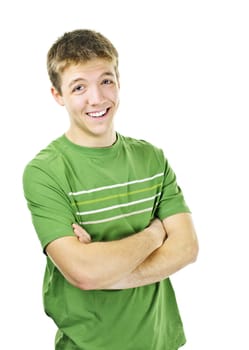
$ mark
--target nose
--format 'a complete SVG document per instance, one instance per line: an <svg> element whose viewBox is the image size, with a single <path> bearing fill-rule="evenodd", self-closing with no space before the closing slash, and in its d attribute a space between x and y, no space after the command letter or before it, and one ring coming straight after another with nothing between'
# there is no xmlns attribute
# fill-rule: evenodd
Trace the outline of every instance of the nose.
<svg viewBox="0 0 249 350"><path fill-rule="evenodd" d="M88 102L89 104L95 106L93 105L98 105L102 103L104 99L103 92L102 94L101 87L99 86L93 86L88 89Z"/></svg>

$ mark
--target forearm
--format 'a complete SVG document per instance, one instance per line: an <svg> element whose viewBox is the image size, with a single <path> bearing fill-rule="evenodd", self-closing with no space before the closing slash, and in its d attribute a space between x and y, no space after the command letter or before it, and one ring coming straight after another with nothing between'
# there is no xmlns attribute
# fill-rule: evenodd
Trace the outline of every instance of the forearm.
<svg viewBox="0 0 249 350"><path fill-rule="evenodd" d="M165 221L165 229L168 228L169 234L167 239L161 247L156 250L125 278L116 283L115 285L109 286L109 289L123 289L142 286L160 281L168 277L189 264L195 261L198 253L198 243L194 227L193 226L190 215L184 214L179 214L179 215L171 218Z"/></svg>
<svg viewBox="0 0 249 350"><path fill-rule="evenodd" d="M84 289L105 289L123 279L133 271L155 250L163 243L163 236L158 234L149 227L144 230L131 236L120 240L108 242L96 242L85 244L80 243L76 237L67 237L64 241L63 238L54 242L49 245L47 250L48 254L68 281L79 288ZM59 254L60 250L64 254Z"/></svg>
<svg viewBox="0 0 249 350"><path fill-rule="evenodd" d="M163 245L155 251L148 257L134 270L127 276L123 279L106 289L122 289L133 288L150 284L160 281L168 277L184 267L193 261L195 256L194 252L190 251L188 252L183 249L175 244L174 240L169 238Z"/></svg>
<svg viewBox="0 0 249 350"><path fill-rule="evenodd" d="M133 271L156 249L159 247L158 242L148 229L121 240L109 242L96 242L88 244L86 248L88 251L88 261L90 268L92 279L95 282L91 289L103 289L111 284L116 282L123 278L127 277Z"/></svg>

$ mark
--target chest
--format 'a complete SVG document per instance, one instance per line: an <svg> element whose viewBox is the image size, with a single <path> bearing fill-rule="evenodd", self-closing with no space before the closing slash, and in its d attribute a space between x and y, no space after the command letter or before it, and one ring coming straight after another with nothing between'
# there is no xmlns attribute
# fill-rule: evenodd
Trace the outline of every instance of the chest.
<svg viewBox="0 0 249 350"><path fill-rule="evenodd" d="M74 164L68 165L66 170L68 186L71 190L68 194L77 222L85 228L91 235L94 240L100 241L119 239L141 230L148 226L154 215L161 193L163 177L163 171L159 167L149 166L147 161L143 160L137 165L123 159L122 161L113 159L111 160L88 159L82 160L82 164Z"/></svg>

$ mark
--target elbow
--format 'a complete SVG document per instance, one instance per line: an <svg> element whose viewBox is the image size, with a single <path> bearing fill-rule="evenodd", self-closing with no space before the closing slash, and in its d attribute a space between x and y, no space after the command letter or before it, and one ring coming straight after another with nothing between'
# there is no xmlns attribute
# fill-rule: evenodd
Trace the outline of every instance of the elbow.
<svg viewBox="0 0 249 350"><path fill-rule="evenodd" d="M76 281L75 281L74 285L78 288L82 290L94 290L99 289L98 286L97 282L93 279L89 277L85 276L81 276L83 277L81 278Z"/></svg>
<svg viewBox="0 0 249 350"><path fill-rule="evenodd" d="M76 287L80 289L85 291L88 290L92 290L94 289L91 283L85 282L87 281L81 281L83 282L79 282L75 284Z"/></svg>
<svg viewBox="0 0 249 350"><path fill-rule="evenodd" d="M96 290L105 289L109 289L109 286L113 284L111 281L105 281L100 278L84 278L76 284L76 287L82 290Z"/></svg>
<svg viewBox="0 0 249 350"><path fill-rule="evenodd" d="M70 274L64 275L68 281L70 283L77 288L81 289L82 290L92 290L105 289L106 285L108 284L108 280L106 281L104 277L106 276L98 270L100 269L93 267L88 267L88 269L84 269L76 267L72 269Z"/></svg>
<svg viewBox="0 0 249 350"><path fill-rule="evenodd" d="M81 276L76 280L74 285L78 288L82 290L92 290L103 289L104 287L102 282L101 279L100 279L96 277L95 278L93 274L89 275L85 274Z"/></svg>
<svg viewBox="0 0 249 350"><path fill-rule="evenodd" d="M80 283L76 285L76 287L84 291L94 290L98 288L93 288L95 287L91 284L90 284L83 282L85 283Z"/></svg>

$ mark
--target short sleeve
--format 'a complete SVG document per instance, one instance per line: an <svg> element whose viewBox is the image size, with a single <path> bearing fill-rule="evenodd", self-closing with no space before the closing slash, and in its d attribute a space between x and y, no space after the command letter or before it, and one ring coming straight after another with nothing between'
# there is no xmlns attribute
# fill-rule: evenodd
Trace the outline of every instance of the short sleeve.
<svg viewBox="0 0 249 350"><path fill-rule="evenodd" d="M186 212L190 213L190 210L185 201L181 188L178 186L175 173L170 166L166 158L164 158L165 164L164 176L161 194L159 202L157 208L156 212L156 216L162 220L172 215L180 213Z"/></svg>
<svg viewBox="0 0 249 350"><path fill-rule="evenodd" d="M65 236L73 236L72 223L76 221L69 198L67 196L60 186L49 172L36 166L29 165L24 169L23 180L23 185L25 198L26 198L28 207L31 213L33 224L38 236L43 249L43 251L48 243L58 238Z"/></svg>

